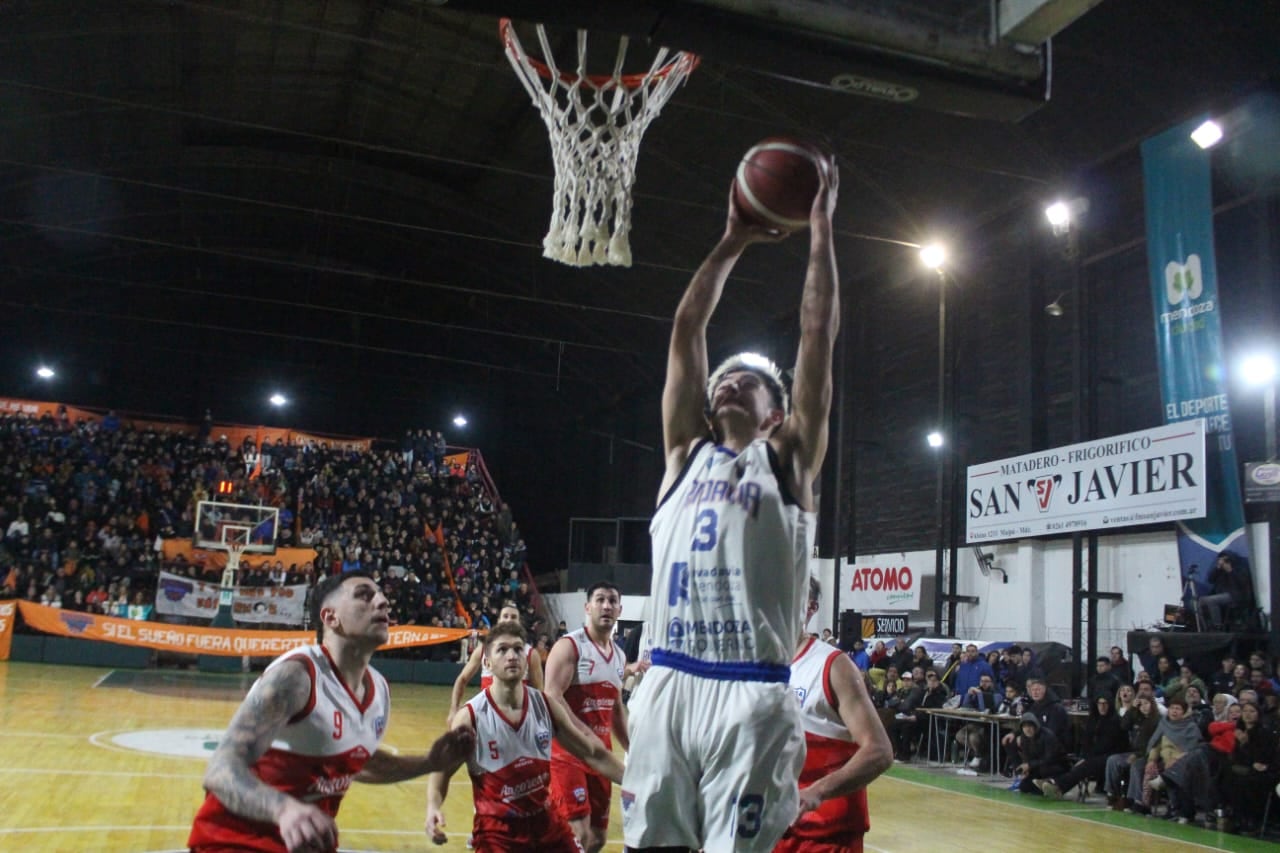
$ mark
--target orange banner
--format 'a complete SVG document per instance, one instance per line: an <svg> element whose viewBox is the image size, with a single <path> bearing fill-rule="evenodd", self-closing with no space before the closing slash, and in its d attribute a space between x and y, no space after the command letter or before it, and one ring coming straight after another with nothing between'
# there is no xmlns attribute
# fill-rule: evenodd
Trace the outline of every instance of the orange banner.
<svg viewBox="0 0 1280 853"><path fill-rule="evenodd" d="M0 661L9 660L14 621L16 617L17 601L13 600L2 600L0 604Z"/></svg>
<svg viewBox="0 0 1280 853"><path fill-rule="evenodd" d="M150 648L165 651L205 654L219 656L276 656L296 647L315 642L313 631L285 631L221 629L130 620L48 607L21 600L18 604L23 620L28 626L49 634ZM380 650L453 642L468 637L471 632L465 629L450 629L411 625L391 627L389 640Z"/></svg>
<svg viewBox="0 0 1280 853"><path fill-rule="evenodd" d="M187 563L199 566L205 574L220 572L227 564L227 553L223 551L194 548L190 539L180 539L172 538L163 540L163 559L167 562L171 562L179 555L183 556ZM248 553L242 556L241 568L257 568L266 563L272 565L278 560L287 569L295 564L300 570L306 563L315 561L316 551L311 548L282 548L276 548L276 553L270 555L264 554Z"/></svg>

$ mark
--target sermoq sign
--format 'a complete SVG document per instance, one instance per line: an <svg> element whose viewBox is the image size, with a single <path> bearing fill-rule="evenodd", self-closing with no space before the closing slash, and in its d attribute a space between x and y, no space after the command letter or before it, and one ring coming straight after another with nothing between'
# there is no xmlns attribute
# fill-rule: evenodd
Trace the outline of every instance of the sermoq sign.
<svg viewBox="0 0 1280 853"><path fill-rule="evenodd" d="M1205 461L1205 420L1197 419L968 467L966 496L967 542L971 543L1203 518L1206 512Z"/></svg>

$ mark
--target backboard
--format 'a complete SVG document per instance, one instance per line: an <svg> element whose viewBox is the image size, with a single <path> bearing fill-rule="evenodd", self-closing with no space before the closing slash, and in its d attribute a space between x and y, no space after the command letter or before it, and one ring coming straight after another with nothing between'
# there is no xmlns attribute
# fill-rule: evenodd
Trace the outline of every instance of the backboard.
<svg viewBox="0 0 1280 853"><path fill-rule="evenodd" d="M1045 104L1050 94L1052 37L1102 0L1025 0L1021 2L976 3L961 0L906 0L891 4L860 0L638 0L625 4L585 4L548 0L535 0L521 5L520 15L526 20L627 35L698 54L716 63L853 96L943 112L1017 122ZM508 15L511 4L490 0L450 0L450 9Z"/></svg>
<svg viewBox="0 0 1280 853"><path fill-rule="evenodd" d="M274 507L211 501L201 501L197 504L193 542L194 547L211 550L228 551L230 546L243 540L244 528L248 529L248 541L244 548L244 553L265 554L275 554L280 511Z"/></svg>

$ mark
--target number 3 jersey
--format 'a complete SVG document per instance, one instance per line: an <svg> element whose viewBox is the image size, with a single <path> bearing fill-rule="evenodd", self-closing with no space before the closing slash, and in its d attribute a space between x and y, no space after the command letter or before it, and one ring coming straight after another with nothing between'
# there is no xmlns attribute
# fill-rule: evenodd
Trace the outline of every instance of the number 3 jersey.
<svg viewBox="0 0 1280 853"><path fill-rule="evenodd" d="M366 668L363 699L359 701L342 679L326 649L320 645L306 645L278 657L269 667L305 665L311 680L311 695L307 705L282 726L268 750L252 766L251 771L266 783L335 817L352 780L379 746L389 717L389 692L385 679L371 667ZM230 812L210 792L197 815L187 844L193 849L232 847L239 849L285 853L286 848L276 825L246 819ZM250 697L261 688L261 679L250 689Z"/></svg>
<svg viewBox="0 0 1280 853"><path fill-rule="evenodd" d="M664 497L651 523L653 574L648 623L653 662L697 675L783 681L798 637L813 536L813 513L803 510L787 490L776 453L766 439L757 439L738 454L707 439L696 445L675 485Z"/></svg>

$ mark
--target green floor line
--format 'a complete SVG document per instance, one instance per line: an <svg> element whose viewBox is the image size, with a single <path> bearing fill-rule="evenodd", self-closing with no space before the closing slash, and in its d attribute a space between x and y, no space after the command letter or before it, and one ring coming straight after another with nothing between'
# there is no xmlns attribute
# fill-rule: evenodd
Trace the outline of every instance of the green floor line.
<svg viewBox="0 0 1280 853"><path fill-rule="evenodd" d="M1005 779L1003 786L988 784L984 778L963 777L941 770L929 770L896 763L886 775L890 778L969 796L1012 804L1029 809L1051 813L1057 811L1068 813L1073 818L1091 821L1099 824L1133 830L1153 837L1164 838L1221 850L1248 853L1252 851L1275 853L1279 845L1273 842L1184 825L1163 819L1122 813L1110 809L1096 796L1082 805L1071 796L1057 801L1038 796L1017 793L1007 790L1009 782Z"/></svg>

